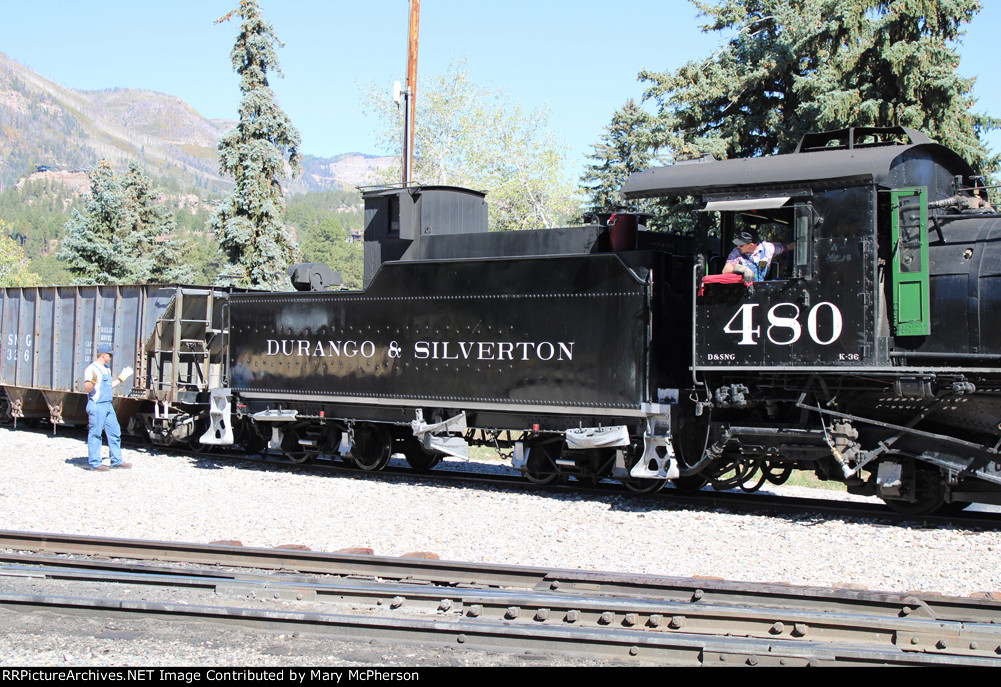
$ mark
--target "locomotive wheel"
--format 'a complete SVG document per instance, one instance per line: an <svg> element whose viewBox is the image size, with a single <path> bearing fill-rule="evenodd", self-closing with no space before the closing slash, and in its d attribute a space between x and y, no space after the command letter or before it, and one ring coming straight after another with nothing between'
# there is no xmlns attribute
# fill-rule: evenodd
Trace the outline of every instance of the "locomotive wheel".
<svg viewBox="0 0 1001 687"><path fill-rule="evenodd" d="M957 515L963 512L967 507L971 505L971 502L967 501L955 501L944 504L938 511L941 515Z"/></svg>
<svg viewBox="0 0 1001 687"><path fill-rule="evenodd" d="M404 455L411 468L419 472L427 472L434 468L443 458L445 455L437 452L428 452L416 437L410 436L399 441L399 449Z"/></svg>
<svg viewBox="0 0 1001 687"><path fill-rule="evenodd" d="M913 502L895 499L884 498L883 501L890 509L898 513L906 515L928 515L936 513L945 505L942 498L936 498L932 496L925 496Z"/></svg>
<svg viewBox="0 0 1001 687"><path fill-rule="evenodd" d="M638 494L650 494L658 492L666 486L669 480L663 479L635 478L630 475L626 475L618 479L629 491ZM635 467L637 463L643 460L643 444L635 441L631 448L629 470Z"/></svg>
<svg viewBox="0 0 1001 687"><path fill-rule="evenodd" d="M945 484L940 472L936 469L925 467L915 464L913 468L913 474L911 488L917 493L914 501L882 497L888 507L896 512L906 515L929 515L947 509L950 504L946 504Z"/></svg>
<svg viewBox="0 0 1001 687"><path fill-rule="evenodd" d="M295 464L306 464L312 462L313 458L311 455L305 452L296 452L292 453L286 453L285 456L289 461Z"/></svg>
<svg viewBox="0 0 1001 687"><path fill-rule="evenodd" d="M358 468L364 471L375 471L382 470L388 463L391 457L391 437L386 429L373 423L362 423L354 431L354 445L351 452L351 462Z"/></svg>
<svg viewBox="0 0 1001 687"><path fill-rule="evenodd" d="M529 456L523 473L526 479L534 484L542 486L551 484L559 480L560 476L558 467L555 462L556 457L551 449L541 442L529 444Z"/></svg>
<svg viewBox="0 0 1001 687"><path fill-rule="evenodd" d="M611 470L615 456L615 449L607 448L592 448L581 451L569 452L577 455L576 462L582 474L573 476L583 487L593 489L600 489L606 486L603 482L606 477L611 477Z"/></svg>
<svg viewBox="0 0 1001 687"><path fill-rule="evenodd" d="M259 454L264 452L268 445L268 440L260 434L257 428L253 423L246 421L237 425L237 435L235 443L243 448L248 454Z"/></svg>
<svg viewBox="0 0 1001 687"><path fill-rule="evenodd" d="M305 464L313 461L313 454L308 452L298 443L299 433L296 429L291 428L285 431L282 442L282 452L284 457L294 464Z"/></svg>
<svg viewBox="0 0 1001 687"><path fill-rule="evenodd" d="M680 490L689 491L697 491L703 488L709 481L699 473L693 475L677 477L670 480L674 487Z"/></svg>
<svg viewBox="0 0 1001 687"><path fill-rule="evenodd" d="M621 481L629 491L639 494L651 494L659 491L666 486L669 480L665 479L648 479L626 478Z"/></svg>

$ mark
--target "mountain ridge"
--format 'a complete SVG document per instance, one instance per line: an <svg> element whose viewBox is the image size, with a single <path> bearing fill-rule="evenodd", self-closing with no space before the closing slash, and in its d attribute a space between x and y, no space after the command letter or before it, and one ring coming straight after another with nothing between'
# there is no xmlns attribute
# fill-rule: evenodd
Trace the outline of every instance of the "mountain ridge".
<svg viewBox="0 0 1001 687"><path fill-rule="evenodd" d="M204 197L227 191L233 182L219 174L216 145L220 136L238 123L234 120L206 119L179 97L144 89L116 88L86 91L63 87L0 53L0 191L43 167L55 170L90 169L101 159L108 159L117 170L125 171L130 160L139 160L147 173L168 190L193 191ZM304 154L304 174L298 179L285 181L286 191L293 192L349 188L379 181L379 175L393 163L393 158L357 153L345 153L328 159Z"/></svg>

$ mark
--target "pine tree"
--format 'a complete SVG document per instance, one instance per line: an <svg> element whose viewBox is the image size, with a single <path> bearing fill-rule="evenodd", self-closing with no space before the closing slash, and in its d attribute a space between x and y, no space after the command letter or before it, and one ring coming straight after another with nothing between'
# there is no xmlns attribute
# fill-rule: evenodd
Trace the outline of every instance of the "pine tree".
<svg viewBox="0 0 1001 687"><path fill-rule="evenodd" d="M618 191L631 173L649 168L655 161L655 144L652 133L654 118L633 100L629 100L622 108L615 113L600 142L594 146L594 153L587 156L593 163L587 165L581 180L591 208L597 212L612 212L621 208L623 204Z"/></svg>
<svg viewBox="0 0 1001 687"><path fill-rule="evenodd" d="M692 1L708 19L702 31L728 32L733 35L715 56L689 63L672 72L641 72L640 78L649 85L644 97L659 106L657 124L649 129L657 145L675 157L689 157L705 151L720 158L747 157L792 151L803 133L855 126L906 126L923 131L933 139L955 150L984 175L999 169L999 155L990 155L979 135L1001 126L1000 120L973 113L972 82L955 74L959 61L955 45L980 7L978 0L721 0L715 3Z"/></svg>
<svg viewBox="0 0 1001 687"><path fill-rule="evenodd" d="M136 236L140 245L148 271L143 275L142 283L189 283L193 276L193 269L186 261L192 250L189 241L179 236L175 217L159 200L159 193L153 186L152 181L142 170L137 162L132 162L122 183L125 199L123 211L126 232Z"/></svg>
<svg viewBox="0 0 1001 687"><path fill-rule="evenodd" d="M223 200L210 222L210 227L216 232L223 254L230 263L226 270L231 276L228 281L242 286L289 290L290 284L286 271L288 266L299 260L299 250L282 223L286 206L280 179L302 173L299 155L300 136L286 114L277 104L267 78L269 68L281 76L275 48L282 46L270 24L262 19L257 0L241 0L239 7L217 21L225 21L236 15L242 19L241 29L231 54L234 69L240 76L240 90L243 95L239 110L239 124L219 140L220 170L235 179L235 189Z"/></svg>
<svg viewBox="0 0 1001 687"><path fill-rule="evenodd" d="M67 263L67 268L75 275L77 284L118 284L137 283L141 274L148 272L149 267L135 237L121 230L125 226L123 189L108 160L101 160L96 170L89 173L91 193L83 213L74 209L71 218L65 225L65 231L57 258Z"/></svg>
<svg viewBox="0 0 1001 687"><path fill-rule="evenodd" d="M108 161L101 159L97 169L90 173L91 193L83 213L74 209L71 219L67 222L57 258L64 261L78 284L131 284L181 282L190 278L190 269L181 263L188 251L187 243L176 236L176 225L172 214L162 207L150 180L135 162L130 163L129 171L123 180L117 177Z"/></svg>

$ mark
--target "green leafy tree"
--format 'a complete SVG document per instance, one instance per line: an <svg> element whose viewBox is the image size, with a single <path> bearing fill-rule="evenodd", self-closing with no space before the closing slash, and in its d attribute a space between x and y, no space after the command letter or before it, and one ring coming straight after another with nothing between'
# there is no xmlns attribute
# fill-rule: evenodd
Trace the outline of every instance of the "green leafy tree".
<svg viewBox="0 0 1001 687"><path fill-rule="evenodd" d="M679 159L707 152L721 158L746 157L792 151L803 133L849 126L905 126L918 129L957 152L982 173L991 174L999 168L999 157L988 152L980 135L1001 125L998 119L973 113L972 80L958 77L956 44L981 5L977 0L722 0L716 3L693 1L708 21L702 28L732 36L717 53L669 72L642 71L639 78L647 84L646 99L658 108L657 120L649 129L652 147Z"/></svg>
<svg viewBox="0 0 1001 687"><path fill-rule="evenodd" d="M17 241L30 261L31 271L39 275L39 284L66 284L72 280L72 276L55 256L59 239L74 206L83 207L83 201L61 184L48 180L36 180L28 179L22 184L5 188L0 194L0 215L8 225L4 233Z"/></svg>
<svg viewBox="0 0 1001 687"><path fill-rule="evenodd" d="M282 223L286 206L281 179L302 173L299 155L300 135L286 114L277 104L267 78L269 69L280 75L276 50L281 45L271 25L262 19L257 0L241 0L239 7L217 21L226 21L235 15L242 19L240 31L231 54L234 69L240 77L241 100L238 125L222 137L218 145L221 172L235 178L235 189L220 204L210 223L228 263L226 270L230 282L243 286L288 290L291 286L286 271L288 266L298 261L299 250Z"/></svg>
<svg viewBox="0 0 1001 687"><path fill-rule="evenodd" d="M0 287L34 286L40 284L40 277L29 269L29 262L20 243L9 236L11 226L0 218Z"/></svg>
<svg viewBox="0 0 1001 687"><path fill-rule="evenodd" d="M313 231L312 241L308 244L303 244L304 259L310 262L322 262L341 273L343 287L349 289L362 289L364 266L364 245L362 241L351 241L350 231L337 218L327 217Z"/></svg>
<svg viewBox="0 0 1001 687"><path fill-rule="evenodd" d="M189 249L186 242L176 236L176 225L172 214L162 206L150 180L135 162L130 163L129 171L122 180L115 174L108 161L102 160L95 171L90 173L91 194L83 213L74 209L70 220L66 223L57 258L64 261L78 284L129 284L183 282L191 277L190 269L183 262Z"/></svg>
<svg viewBox="0 0 1001 687"><path fill-rule="evenodd" d="M413 181L417 183L457 185L488 192L490 228L496 230L544 228L572 221L578 214L578 199L567 172L567 148L548 129L548 113L544 110L525 112L502 92L477 86L470 80L464 61L451 64L446 74L426 79L420 86L416 113ZM378 118L380 139L384 149L402 154L403 113L386 98L382 88L371 87L366 96L367 106ZM388 182L400 179L399 165L389 171Z"/></svg>

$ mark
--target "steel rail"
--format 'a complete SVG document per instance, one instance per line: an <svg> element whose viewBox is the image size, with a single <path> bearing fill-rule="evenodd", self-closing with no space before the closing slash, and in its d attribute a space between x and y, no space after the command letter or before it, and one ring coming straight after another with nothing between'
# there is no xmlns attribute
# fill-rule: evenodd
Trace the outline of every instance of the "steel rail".
<svg viewBox="0 0 1001 687"><path fill-rule="evenodd" d="M656 632L638 633L620 629L499 623L474 619L374 618L364 616L120 600L36 595L0 594L0 608L17 611L45 610L73 614L107 614L117 617L162 617L254 625L275 631L321 633L339 639L434 644L492 651L541 651L593 658L597 657L674 665L825 665L998 666L998 660L970 656L938 655L896 648L878 649L828 643L775 641L733 636L705 636Z"/></svg>
<svg viewBox="0 0 1001 687"><path fill-rule="evenodd" d="M379 471L367 472L336 461L323 459L307 463L296 463L275 455L225 454L191 450L190 455L207 458L245 460L277 467L329 471L337 474L378 478L389 477L449 481L465 481L512 488L531 493L559 493L566 492L656 500L679 504L714 508L727 508L758 512L765 511L800 514L806 512L857 518L872 518L895 523L919 522L938 525L961 524L966 527L1001 528L1001 513L966 511L944 515L914 515L898 513L885 504L832 499L795 497L736 491L683 490L669 486L660 491L646 494L633 492L623 485L615 482L587 484L576 481L537 485L516 474L498 474L458 470L433 470L425 472L391 465ZM189 453L181 449L170 449L178 453Z"/></svg>
<svg viewBox="0 0 1001 687"><path fill-rule="evenodd" d="M137 443L145 449L214 460L245 461L283 469L314 470L357 477L401 477L426 480L463 481L513 488L526 492L543 493L573 492L600 495L626 496L632 499L655 499L679 504L712 508L727 508L745 511L801 514L807 512L853 518L872 518L895 523L919 522L938 525L961 524L966 527L1001 529L1001 513L966 511L944 515L913 515L897 513L884 504L830 499L794 497L732 491L692 491L668 487L658 492L645 494L632 492L625 486L612 482L593 485L576 482L536 485L517 474L502 475L471 471L447 470L416 471L408 467L389 466L382 470L368 472L331 459L298 463L273 454L266 455L187 449L178 446L166 448Z"/></svg>
<svg viewBox="0 0 1001 687"><path fill-rule="evenodd" d="M1001 666L1001 629L999 625L934 620L914 616L904 617L875 616L817 610L809 611L763 605L732 606L597 595L564 594L554 591L531 592L499 589L462 589L355 580L346 581L237 575L227 578L200 575L201 570L170 570L165 574L151 567L134 571L110 571L96 567L83 570L48 564L0 567L0 575L107 585L154 586L169 590L178 588L230 598L268 600L308 604L366 604L373 609L399 613L443 613L496 622L619 629L641 632L663 632L718 636L731 634L761 639L847 644L869 648L900 648L934 654L976 656L996 659Z"/></svg>
<svg viewBox="0 0 1001 687"><path fill-rule="evenodd" d="M878 591L829 588L622 573L608 573L506 565L293 550L257 548L217 544L208 545L8 531L0 531L0 549L177 562L365 578L458 587L495 587L539 591L551 590L567 594L613 596L696 604L749 605L808 611L814 610L888 617L913 617L944 621L1001 624L1001 600L913 593L903 594Z"/></svg>
<svg viewBox="0 0 1001 687"><path fill-rule="evenodd" d="M660 491L646 494L633 492L623 485L613 482L590 485L575 481L542 485L533 484L519 475L503 475L471 471L447 470L416 471L411 468L390 466L376 472L366 472L346 465L325 461L297 463L273 456L262 458L251 455L232 455L191 451L190 455L201 458L251 461L282 469L313 470L355 477L420 479L450 482L471 482L476 484L511 488L528 493L581 493L598 496L626 497L632 499L714 509L730 509L745 512L787 514L815 513L828 516L877 519L883 522L946 525L960 524L965 527L992 529L1001 529L1001 513L966 511L944 515L913 515L898 513L885 504L820 498L791 497L751 492L698 490L692 491L667 486Z"/></svg>
<svg viewBox="0 0 1001 687"><path fill-rule="evenodd" d="M522 566L505 566L497 564L468 564L459 562L335 553L323 553L291 549L268 549L219 544L208 545L26 532L0 531L0 549L82 555L95 555L146 560L156 560L348 576L359 576L398 579L415 578L435 584L480 584L494 586L533 588L547 574L545 569Z"/></svg>

